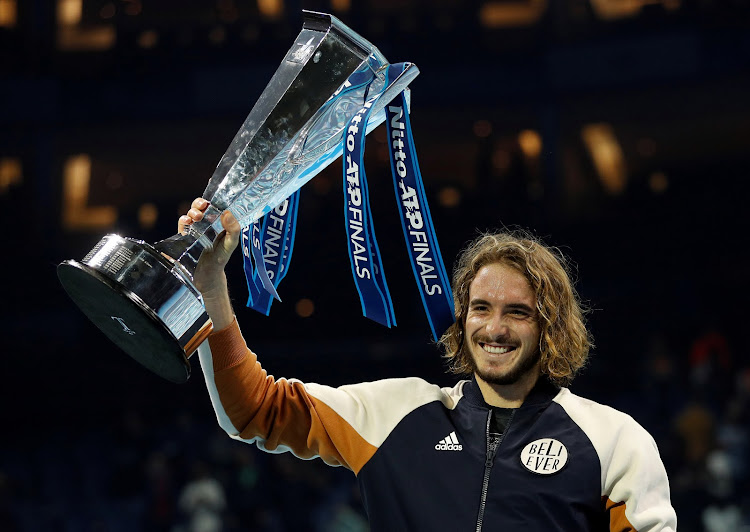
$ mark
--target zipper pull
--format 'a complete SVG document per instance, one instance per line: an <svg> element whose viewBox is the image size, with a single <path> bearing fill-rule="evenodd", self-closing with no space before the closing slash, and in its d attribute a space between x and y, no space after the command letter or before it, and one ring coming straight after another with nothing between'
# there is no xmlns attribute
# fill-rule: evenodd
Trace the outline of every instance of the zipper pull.
<svg viewBox="0 0 750 532"><path fill-rule="evenodd" d="M500 439L498 436L494 436L489 438L485 464L486 467L491 467L499 445Z"/></svg>
<svg viewBox="0 0 750 532"><path fill-rule="evenodd" d="M487 447L485 463L486 468L490 468L492 464L497 448L497 442L498 438L491 433L491 422L493 418L494 413L492 409L489 409L486 424L486 437Z"/></svg>

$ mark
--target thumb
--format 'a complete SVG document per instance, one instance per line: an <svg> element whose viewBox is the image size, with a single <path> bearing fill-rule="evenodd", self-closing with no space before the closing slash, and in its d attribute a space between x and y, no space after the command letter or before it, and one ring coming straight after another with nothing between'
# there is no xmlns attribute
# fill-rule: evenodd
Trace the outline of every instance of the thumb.
<svg viewBox="0 0 750 532"><path fill-rule="evenodd" d="M232 213L228 209L221 214L221 222L226 232L222 244L226 251L231 253L238 245L242 229L239 223Z"/></svg>

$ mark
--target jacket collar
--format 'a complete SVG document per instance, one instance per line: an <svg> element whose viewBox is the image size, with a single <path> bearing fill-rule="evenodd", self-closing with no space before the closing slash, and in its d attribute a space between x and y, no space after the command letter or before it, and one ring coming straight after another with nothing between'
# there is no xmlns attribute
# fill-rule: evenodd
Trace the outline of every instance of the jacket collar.
<svg viewBox="0 0 750 532"><path fill-rule="evenodd" d="M537 405L548 404L559 392L560 388L551 382L546 377L542 375L527 396L520 408ZM486 403L476 380L476 376L472 375L471 380L467 381L463 388L463 394L465 399L473 405L489 409L494 408Z"/></svg>

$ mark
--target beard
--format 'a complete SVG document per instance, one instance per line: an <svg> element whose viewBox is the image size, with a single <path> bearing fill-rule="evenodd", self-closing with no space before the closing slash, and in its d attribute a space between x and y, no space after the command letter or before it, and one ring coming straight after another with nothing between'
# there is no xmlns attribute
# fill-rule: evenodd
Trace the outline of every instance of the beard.
<svg viewBox="0 0 750 532"><path fill-rule="evenodd" d="M502 373L493 372L492 370L479 369L472 352L469 351L468 356L473 374L474 373L485 382L496 385L509 385L514 384L533 369L537 364L541 357L540 349L536 349L534 352L530 353L518 360L514 366Z"/></svg>

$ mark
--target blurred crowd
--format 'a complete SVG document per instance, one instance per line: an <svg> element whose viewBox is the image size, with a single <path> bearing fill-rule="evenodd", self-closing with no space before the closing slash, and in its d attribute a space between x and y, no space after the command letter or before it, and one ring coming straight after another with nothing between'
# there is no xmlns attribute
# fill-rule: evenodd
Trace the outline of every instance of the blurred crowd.
<svg viewBox="0 0 750 532"><path fill-rule="evenodd" d="M272 456L230 439L220 430L213 419L197 419L190 412L183 412L170 422L154 424L146 422L139 412L126 410L108 426L93 426L83 431L61 431L52 437L29 443L22 449L4 449L0 462L0 530L5 532L24 531L95 531L126 532L138 531L207 532L254 530L263 531L308 530L313 531L366 530L367 526L352 475L342 468L331 468L318 461L299 464L291 455Z"/></svg>
<svg viewBox="0 0 750 532"><path fill-rule="evenodd" d="M660 446L670 477L672 491L681 531L750 531L750 477L748 469L750 454L750 365L738 363L725 337L719 331L711 331L696 339L686 357L685 380L676 377L681 368L674 367L673 358L657 342L649 360L648 380L643 391L648 398L634 414L651 430Z"/></svg>

